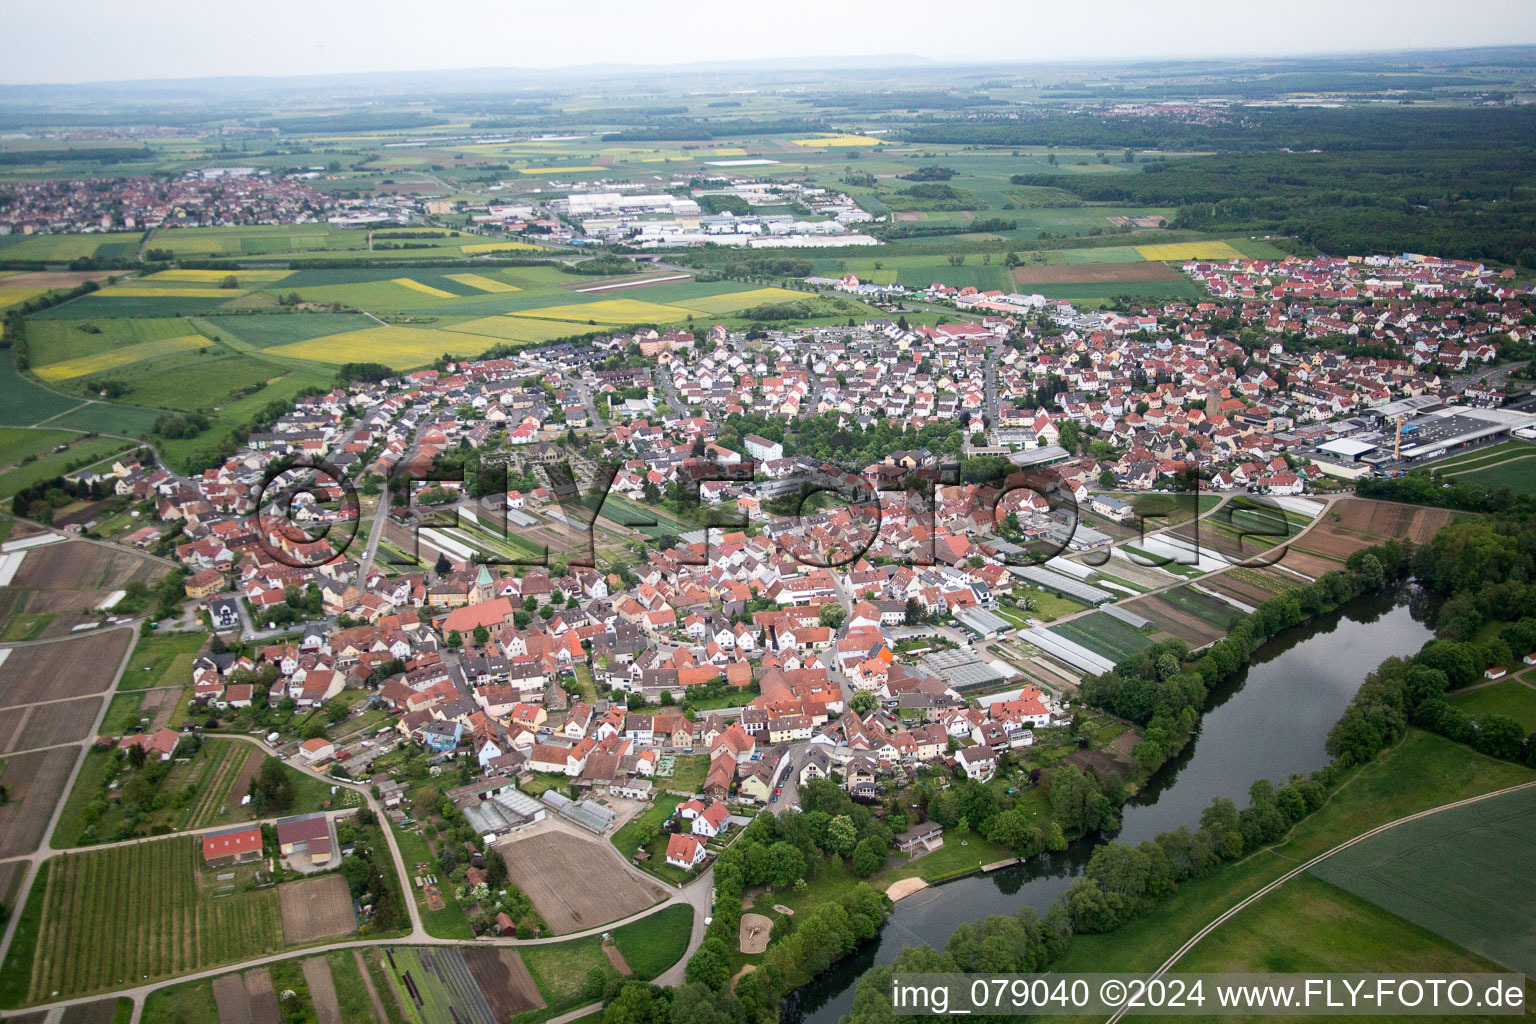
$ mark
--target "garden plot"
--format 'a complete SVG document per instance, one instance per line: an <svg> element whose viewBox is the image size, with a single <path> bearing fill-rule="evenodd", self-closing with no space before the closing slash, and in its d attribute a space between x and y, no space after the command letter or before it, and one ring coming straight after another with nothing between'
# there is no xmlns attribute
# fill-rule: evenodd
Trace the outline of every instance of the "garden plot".
<svg viewBox="0 0 1536 1024"><path fill-rule="evenodd" d="M507 864L510 879L527 895L554 935L577 931L625 918L655 904L663 894L655 887L641 882L619 864L617 857L599 844L561 831L546 831L496 847Z"/></svg>
<svg viewBox="0 0 1536 1024"><path fill-rule="evenodd" d="M324 875L279 886L279 895L284 937L287 942L294 945L349 934L357 928L350 891L346 879L339 875Z"/></svg>

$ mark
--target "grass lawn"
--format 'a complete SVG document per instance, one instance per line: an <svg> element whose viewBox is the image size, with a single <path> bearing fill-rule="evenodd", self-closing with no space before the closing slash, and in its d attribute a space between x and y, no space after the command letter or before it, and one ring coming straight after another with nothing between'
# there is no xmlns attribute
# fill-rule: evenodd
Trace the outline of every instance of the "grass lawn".
<svg viewBox="0 0 1536 1024"><path fill-rule="evenodd" d="M936 850L892 868L886 868L872 876L868 881L882 891L895 881L911 877L920 877L932 883L974 872L982 865L1012 858L1016 855L1008 848L990 841L972 830L947 829L944 833L944 845Z"/></svg>
<svg viewBox="0 0 1536 1024"><path fill-rule="evenodd" d="M1162 963L1173 951L1220 912L1302 862L1376 826L1421 810L1535 779L1535 771L1480 755L1471 749L1415 728L1402 742L1370 763L1352 772L1319 811L1298 823L1281 843L1259 850L1203 879L1187 882L1151 913L1109 934L1075 936L1066 956L1051 966L1057 971L1150 971Z"/></svg>
<svg viewBox="0 0 1536 1024"><path fill-rule="evenodd" d="M419 904L423 926L429 934L437 938L472 939L473 933L465 916L455 901L452 890L436 858L431 852L428 844L418 831L402 829L391 824L408 875L404 884ZM428 873L438 876L441 895L445 905L442 910L427 910L424 890L416 886L413 880L417 872L417 863L429 864Z"/></svg>
<svg viewBox="0 0 1536 1024"><path fill-rule="evenodd" d="M1309 875L1300 875L1255 903L1208 936L1178 963L1178 971L1243 972L1502 972L1503 969L1342 889Z"/></svg>
<svg viewBox="0 0 1536 1024"><path fill-rule="evenodd" d="M102 734L117 735L127 732L140 722L139 710L144 698L143 693L119 693L113 696L98 731Z"/></svg>
<svg viewBox="0 0 1536 1024"><path fill-rule="evenodd" d="M6 624L2 634L0 632L0 642L25 642L38 638L55 617L55 613L24 613L13 616Z"/></svg>
<svg viewBox="0 0 1536 1024"><path fill-rule="evenodd" d="M521 791L530 796L538 797L548 790L554 789L563 791L572 782L571 778L563 774L555 773L533 773L531 779L519 782L518 787Z"/></svg>
<svg viewBox="0 0 1536 1024"><path fill-rule="evenodd" d="M568 687L571 696L579 698L589 703L596 702L596 689L591 670L583 661L573 666L575 679Z"/></svg>
<svg viewBox="0 0 1536 1024"><path fill-rule="evenodd" d="M1495 466L1456 473L1456 481L1496 490L1507 487L1515 494L1536 494L1536 456L1522 456Z"/></svg>
<svg viewBox="0 0 1536 1024"><path fill-rule="evenodd" d="M649 823L659 826L670 817L678 805L686 801L683 797L658 793L658 798L653 805L620 827L614 834L611 841L626 859L632 859L639 848L639 831L644 824ZM657 839L651 843L652 861L660 857L656 849L658 842L663 855L665 850L665 833L659 833Z"/></svg>
<svg viewBox="0 0 1536 1024"><path fill-rule="evenodd" d="M680 904L667 907L639 921L614 929L612 935L621 953L638 978L653 979L663 973L680 959L686 951L691 934L694 912L691 906Z"/></svg>
<svg viewBox="0 0 1536 1024"><path fill-rule="evenodd" d="M208 638L208 634L201 632L167 632L139 638L120 682L119 689L127 690L189 684L191 680L192 665Z"/></svg>
<svg viewBox="0 0 1536 1024"><path fill-rule="evenodd" d="M585 987L589 973L595 968L608 970L612 968L601 949L600 941L596 936L557 943L523 946L518 949L522 959L546 1003L545 1011L527 1011L548 1016L574 1008L586 1000ZM512 1018L517 1021L523 1014Z"/></svg>
<svg viewBox="0 0 1536 1024"><path fill-rule="evenodd" d="M1504 679L1491 685L1451 694L1449 701L1475 719L1481 719L1495 713L1506 715L1518 721L1526 732L1536 731L1536 689L1516 679ZM1524 673L1523 678L1536 682L1536 671Z"/></svg>
<svg viewBox="0 0 1536 1024"><path fill-rule="evenodd" d="M101 437L74 441L62 452L48 452L23 465L17 465L0 476L0 497L7 498L34 483L47 480L94 464L134 446L134 442L116 438ZM80 435L70 434L71 439Z"/></svg>
<svg viewBox="0 0 1536 1024"><path fill-rule="evenodd" d="M673 775L666 778L658 778L654 780L657 788L693 793L697 793L702 789L708 773L709 763L709 755L699 754L697 755L676 755Z"/></svg>
<svg viewBox="0 0 1536 1024"><path fill-rule="evenodd" d="M1025 586L1016 586L1012 594L1020 603L1026 597L1034 601L1037 610L1032 613L1017 609L1013 609L1019 616L1036 618L1044 621L1053 621L1057 618L1083 611L1087 606L1081 603L1042 589Z"/></svg>
<svg viewBox="0 0 1536 1024"><path fill-rule="evenodd" d="M45 894L53 861L44 861L29 891L27 902L21 911L7 956L0 968L0 1007L12 1008L21 1004L26 997L30 978L30 969L43 925Z"/></svg>
<svg viewBox="0 0 1536 1024"><path fill-rule="evenodd" d="M218 1019L217 1008L212 993L212 979L198 981L163 987L155 990L147 997L141 1019L142 1024L192 1024L199 1021L213 1021Z"/></svg>

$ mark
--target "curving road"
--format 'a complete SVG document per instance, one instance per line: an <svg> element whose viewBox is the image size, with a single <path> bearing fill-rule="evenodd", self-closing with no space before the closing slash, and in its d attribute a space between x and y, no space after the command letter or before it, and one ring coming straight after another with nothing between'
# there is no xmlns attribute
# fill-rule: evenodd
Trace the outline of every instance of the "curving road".
<svg viewBox="0 0 1536 1024"><path fill-rule="evenodd" d="M713 868L680 887L673 887L668 898L632 915L575 932L535 939L485 938L471 942L428 935L409 884L410 874L383 809L366 785L331 777L302 764L287 761L293 769L358 793L378 819L404 894L411 925L408 934L393 938L354 939L298 948L141 985L32 1006L23 1011L0 1012L0 1019L120 997L130 998L134 1005L131 1024L138 1024L147 996L156 989L274 963L293 957L385 945L475 946L522 946L550 944L594 936L646 918L670 906L685 904L693 908L693 924L688 947L677 963L655 981L661 985L681 984L684 966L703 939L713 883ZM61 797L37 851L22 859L28 860L27 875L18 894L17 907L23 907L42 861L60 852L50 849L50 840L65 803ZM236 734L216 734L221 738L250 743L276 757L276 750L257 737ZM91 850L153 842L167 837L139 837L81 849ZM2 963L20 919L19 913L12 916L0 945ZM88 745L82 741L81 755L64 791L65 797L73 786ZM555 1019L574 1019L599 1008L595 1004ZM114 688L132 652L131 644L112 680ZM174 833L178 835L196 835L228 826L223 825ZM606 840L602 843L620 862L624 870L633 870ZM646 874L645 882L667 888L666 883ZM95 735L105 711L105 703L90 734ZM350 809L330 813L350 814Z"/></svg>
<svg viewBox="0 0 1536 1024"><path fill-rule="evenodd" d="M1198 931L1153 972L1153 977L1160 977L1168 971L1203 939L1227 921L1286 882L1336 854L1377 835L1411 822L1515 792L1536 787L1536 782L1528 782L1456 801L1414 813L1373 828L1339 844L1280 876L1233 905ZM1108 1024L1116 1024L1128 1011L1128 1007L1122 1007L1107 1019Z"/></svg>

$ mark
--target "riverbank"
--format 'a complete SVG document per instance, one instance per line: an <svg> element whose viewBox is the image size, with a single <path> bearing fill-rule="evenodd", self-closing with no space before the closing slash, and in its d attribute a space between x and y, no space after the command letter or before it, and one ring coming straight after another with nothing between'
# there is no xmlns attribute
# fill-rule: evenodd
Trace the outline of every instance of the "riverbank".
<svg viewBox="0 0 1536 1024"><path fill-rule="evenodd" d="M1183 883L1178 892L1144 915L1106 934L1075 936L1065 956L1051 966L1053 971L1152 971L1217 914L1291 869L1357 834L1417 811L1535 780L1536 771L1479 754L1468 747L1413 727L1404 740L1367 764L1350 770L1321 809L1297 823L1280 843L1261 848L1204 878Z"/></svg>
<svg viewBox="0 0 1536 1024"><path fill-rule="evenodd" d="M899 902L878 938L785 1000L780 1013L785 1024L832 1024L851 1008L856 982L878 964L889 964L904 946L928 944L941 949L958 926L995 913L1011 914L1028 905L1043 914L1084 869L1094 851L1113 839L1134 844L1185 825L1194 831L1204 810L1216 797L1247 803L1250 784L1260 778L1283 781L1294 772L1312 772L1329 763L1325 738L1367 676L1387 654L1420 648L1433 634L1413 615L1419 602L1407 586L1362 596L1280 632L1252 652L1249 664L1211 689L1205 712L1188 745L1166 762L1123 809L1119 832L1078 840L1064 851L1048 853L985 875L957 880ZM1275 728L1282 707L1285 728Z"/></svg>

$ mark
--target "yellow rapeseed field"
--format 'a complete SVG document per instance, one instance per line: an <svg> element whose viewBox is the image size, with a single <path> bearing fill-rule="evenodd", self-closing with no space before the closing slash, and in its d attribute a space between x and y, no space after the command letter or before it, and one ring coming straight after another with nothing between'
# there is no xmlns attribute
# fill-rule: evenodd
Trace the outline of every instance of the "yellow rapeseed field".
<svg viewBox="0 0 1536 1024"><path fill-rule="evenodd" d="M522 290L516 286L472 273L445 274L446 279L489 293L497 293L516 292Z"/></svg>
<svg viewBox="0 0 1536 1024"><path fill-rule="evenodd" d="M29 288L6 288L0 287L0 310L24 302L38 295L44 294L49 289Z"/></svg>
<svg viewBox="0 0 1536 1024"><path fill-rule="evenodd" d="M620 324L665 323L686 319L694 311L681 306L656 304L632 299L613 299L581 304L553 306L527 310L511 314L519 317L580 322L594 321L599 324Z"/></svg>
<svg viewBox="0 0 1536 1024"><path fill-rule="evenodd" d="M406 277L392 279L392 283L394 283L419 292L436 297L451 298L457 297L454 293L427 285Z"/></svg>
<svg viewBox="0 0 1536 1024"><path fill-rule="evenodd" d="M546 341L590 332L591 328L565 321L533 319L511 315L495 315L458 324L448 329L454 332L505 341L529 343Z"/></svg>
<svg viewBox="0 0 1536 1024"><path fill-rule="evenodd" d="M781 303L807 300L814 297L808 293L779 288L769 287L684 300L688 308L705 314L720 315L767 303Z"/></svg>
<svg viewBox="0 0 1536 1024"><path fill-rule="evenodd" d="M201 336L192 335L162 339L124 346L88 356L83 356L36 368L36 375L46 381L59 381L96 373L159 356L213 346L213 342Z"/></svg>
<svg viewBox="0 0 1536 1024"><path fill-rule="evenodd" d="M790 140L796 145L804 147L846 147L878 145L882 140L870 136L846 134L833 134L813 138Z"/></svg>
<svg viewBox="0 0 1536 1024"><path fill-rule="evenodd" d="M1196 259L1222 260L1240 257L1240 253L1226 242L1217 240L1135 246L1136 251L1149 261L1170 261Z"/></svg>
<svg viewBox="0 0 1536 1024"><path fill-rule="evenodd" d="M461 253L465 255L473 255L490 252L509 251L541 251L541 247L529 243L510 241L499 242L466 244L460 247Z"/></svg>
<svg viewBox="0 0 1536 1024"><path fill-rule="evenodd" d="M475 355L486 348L482 340L450 332L400 326L385 326L325 336L266 349L268 354L334 364L353 362L379 362L396 369L406 369L426 364L445 352L456 356Z"/></svg>

